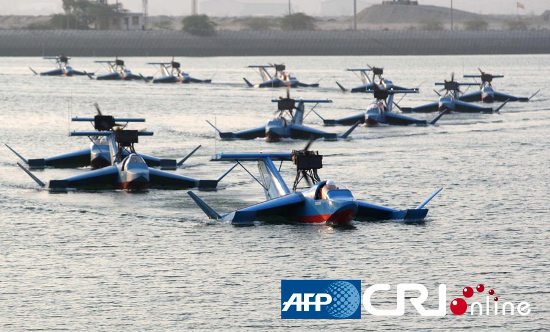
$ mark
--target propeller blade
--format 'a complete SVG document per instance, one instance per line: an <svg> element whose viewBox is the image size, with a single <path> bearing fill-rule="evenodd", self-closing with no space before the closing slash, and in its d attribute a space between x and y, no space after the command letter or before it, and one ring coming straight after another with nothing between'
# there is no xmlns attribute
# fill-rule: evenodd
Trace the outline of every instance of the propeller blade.
<svg viewBox="0 0 550 332"><path fill-rule="evenodd" d="M303 151L309 151L309 150L311 146L316 140L316 138L312 137L308 142L304 148Z"/></svg>
<svg viewBox="0 0 550 332"><path fill-rule="evenodd" d="M94 107L95 107L98 114L98 115L102 116L103 115L97 102L95 104L94 102Z"/></svg>
<svg viewBox="0 0 550 332"><path fill-rule="evenodd" d="M451 81L454 82L455 80L455 74L456 73L452 72L451 77Z"/></svg>

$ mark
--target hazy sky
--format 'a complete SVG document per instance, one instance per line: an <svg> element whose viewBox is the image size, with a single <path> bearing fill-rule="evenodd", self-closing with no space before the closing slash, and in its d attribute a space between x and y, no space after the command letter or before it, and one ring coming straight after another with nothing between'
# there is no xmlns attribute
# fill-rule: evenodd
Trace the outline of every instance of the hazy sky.
<svg viewBox="0 0 550 332"><path fill-rule="evenodd" d="M454 6L457 8L485 14L510 14L523 13L527 14L531 13L538 14L550 9L550 0L519 0L527 9L517 11L516 4L517 0L454 0ZM49 14L61 11L61 0L18 0L14 2L11 0L0 0L0 15L32 15ZM184 15L189 14L191 0L149 0L149 11L150 15ZM303 11L312 15L318 14L321 2L325 0L291 0L294 11ZM133 11L141 11L141 0L120 0L124 7ZM451 0L418 0L422 4L426 4L444 6L449 6ZM237 0L241 2L266 3L281 3L281 6L285 6L289 0ZM382 0L365 0L370 4L380 3ZM221 6L228 1L221 0L217 0ZM111 4L116 0L110 0ZM342 1L353 1L351 0L339 0Z"/></svg>

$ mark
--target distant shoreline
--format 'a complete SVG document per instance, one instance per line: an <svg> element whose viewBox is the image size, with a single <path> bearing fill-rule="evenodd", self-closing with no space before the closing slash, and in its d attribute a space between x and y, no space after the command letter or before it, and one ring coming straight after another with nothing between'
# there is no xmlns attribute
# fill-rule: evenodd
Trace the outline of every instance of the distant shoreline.
<svg viewBox="0 0 550 332"><path fill-rule="evenodd" d="M457 55L480 54L550 54L550 30L527 31L485 31L481 32L459 31L302 31L295 32L275 31L221 31L211 37L199 37L177 31L92 31L70 30L0 30L0 56L35 56L54 55L62 53L72 56L226 56L341 55Z"/></svg>

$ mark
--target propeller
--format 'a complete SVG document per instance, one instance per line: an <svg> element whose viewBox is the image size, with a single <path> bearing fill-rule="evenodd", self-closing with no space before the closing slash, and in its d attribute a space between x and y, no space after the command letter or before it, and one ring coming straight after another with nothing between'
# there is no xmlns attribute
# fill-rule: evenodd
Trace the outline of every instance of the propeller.
<svg viewBox="0 0 550 332"><path fill-rule="evenodd" d="M97 102L93 104L95 105L94 106L98 114L98 115L102 116L103 115L99 106Z"/></svg>
<svg viewBox="0 0 550 332"><path fill-rule="evenodd" d="M307 143L302 151L307 151L305 152L309 151L309 150L313 144L317 139L318 138L312 137L311 138Z"/></svg>

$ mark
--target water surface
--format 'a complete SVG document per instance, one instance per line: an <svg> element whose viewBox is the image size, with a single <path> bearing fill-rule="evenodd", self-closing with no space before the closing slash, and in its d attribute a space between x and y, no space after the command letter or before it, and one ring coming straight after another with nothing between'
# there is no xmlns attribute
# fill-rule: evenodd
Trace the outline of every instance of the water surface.
<svg viewBox="0 0 550 332"><path fill-rule="evenodd" d="M321 178L332 179L353 190L355 197L400 208L413 208L440 185L446 190L429 204L429 218L424 224L406 225L397 222L357 223L353 230L295 225L243 227L210 223L183 191L151 191L142 195L119 192L52 194L41 190L15 165L16 159L7 149L0 149L0 330L222 330L226 331L301 330L400 330L407 329L540 330L549 330L549 256L550 101L545 90L532 103L511 103L498 115L446 115L436 127L358 128L349 142L317 142L313 147L325 155ZM87 147L87 138L68 138L68 130L91 128L87 123L69 124L68 117L93 115L93 103L98 102L108 115L146 117L148 122L133 127L153 130L156 136L141 138L138 151L178 159L200 143L204 146L178 173L205 179L218 177L230 165L207 161L214 152L288 151L304 146L303 142L266 143L262 140L223 142L214 140L213 130L203 121L209 119L228 131L263 125L275 109L270 100L284 94L284 90L260 90L244 88L243 75L256 83L260 78L244 66L276 61L286 63L304 82L320 81L322 88L293 91L293 97L330 98L335 103L318 108L327 117L350 115L365 108L370 96L342 94L333 82L337 80L348 87L360 82L342 69L370 64L386 67L386 76L402 86L421 86L422 94L407 97L401 104L416 105L435 100L432 82L482 68L507 77L494 83L497 89L523 96L550 85L550 56L456 56L452 57L375 57L187 58L180 60L194 77L214 77L214 85L155 85L138 82L97 82L84 77L56 78L34 77L27 67L42 71L53 66L40 58L3 58L0 62L0 142L7 142L31 159ZM366 316L360 321L281 321L279 284L281 278L362 279L364 288L373 283L422 283L433 292L440 283L447 284L449 297L459 295L463 286L483 283L496 289L502 301L530 301L533 313L526 317L464 317L423 318L409 312L400 318ZM228 176L219 191L200 195L221 213L264 200L261 188L241 169ZM126 58L127 65L136 72L151 76L157 69L144 63L164 58ZM62 178L84 170L47 170L35 172L43 180ZM102 71L92 58L73 58L75 69ZM290 183L294 175L290 163L282 170ZM319 128L321 121L310 114L306 121ZM327 130L346 131L342 126ZM390 297L384 304L393 306Z"/></svg>

